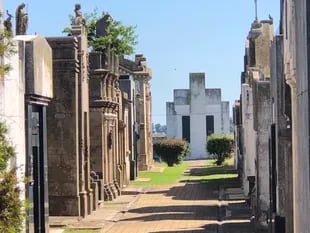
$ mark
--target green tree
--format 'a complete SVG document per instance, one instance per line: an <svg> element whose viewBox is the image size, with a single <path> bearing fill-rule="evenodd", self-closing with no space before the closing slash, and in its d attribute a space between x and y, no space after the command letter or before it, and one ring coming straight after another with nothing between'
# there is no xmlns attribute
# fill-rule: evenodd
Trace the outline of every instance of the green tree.
<svg viewBox="0 0 310 233"><path fill-rule="evenodd" d="M122 56L123 55L129 55L133 54L135 50L135 46L137 45L137 36L135 33L136 26L129 26L123 25L122 21L115 20L110 16L108 20L109 24L107 32L110 32L105 36L96 37L96 23L99 19L105 15L104 13L100 16L98 16L98 10L96 9L92 12L84 14L87 30L89 47L94 51L101 51L105 49L110 47L112 51L113 51L118 55ZM64 33L71 33L71 28L68 27L63 30ZM70 21L73 22L74 16L69 14Z"/></svg>
<svg viewBox="0 0 310 233"><path fill-rule="evenodd" d="M7 130L4 124L0 121L0 232L12 233L16 233L21 232L24 216L22 210L23 205L19 197L20 191L17 185L16 168L8 169L8 160L15 157L15 153L14 149L10 144L6 138Z"/></svg>
<svg viewBox="0 0 310 233"><path fill-rule="evenodd" d="M189 144L185 141L181 139L164 139L157 143L154 143L153 148L155 153L160 156L163 161L167 163L168 166L174 166L175 164L179 164L190 152Z"/></svg>
<svg viewBox="0 0 310 233"><path fill-rule="evenodd" d="M16 52L14 44L12 40L12 33L8 31L3 28L1 28L0 31L0 57L8 57L15 53ZM4 63L0 64L0 77L2 77L6 74L11 70L11 65L9 64ZM1 19L2 15L0 12L0 17Z"/></svg>
<svg viewBox="0 0 310 233"><path fill-rule="evenodd" d="M217 134L213 134L209 136L208 135L207 141L206 148L209 153L215 155L216 157L216 161L217 165L221 165L224 161L224 160L230 156L233 150L233 143L234 141L232 136L231 135Z"/></svg>

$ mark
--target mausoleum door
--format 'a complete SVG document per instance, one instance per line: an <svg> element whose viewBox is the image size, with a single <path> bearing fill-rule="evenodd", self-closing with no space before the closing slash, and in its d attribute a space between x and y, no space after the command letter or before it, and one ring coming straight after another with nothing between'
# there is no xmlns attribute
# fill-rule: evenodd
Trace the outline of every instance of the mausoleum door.
<svg viewBox="0 0 310 233"><path fill-rule="evenodd" d="M47 165L46 135L46 107L44 106L28 104L26 108L27 112L27 146L28 144L27 153L27 157L28 167L27 165L28 176L30 180L27 187L27 198L31 203L31 207L28 214L29 216L27 227L29 233L39 233L48 231L48 210Z"/></svg>

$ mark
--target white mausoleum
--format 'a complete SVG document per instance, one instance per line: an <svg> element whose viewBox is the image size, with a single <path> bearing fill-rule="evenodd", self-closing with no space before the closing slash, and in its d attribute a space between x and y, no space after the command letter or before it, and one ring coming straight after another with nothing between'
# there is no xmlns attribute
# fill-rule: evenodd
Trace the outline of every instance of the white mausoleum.
<svg viewBox="0 0 310 233"><path fill-rule="evenodd" d="M189 77L190 81L190 89L174 89L173 102L166 102L166 112L167 134L168 138L181 138L186 140L190 143L191 151L191 155L187 158L192 159L199 159L208 157L206 150L206 143L207 135L214 133L225 134L230 132L229 103L228 101L222 101L221 94L221 89L217 88L205 88L205 73L190 73Z"/></svg>

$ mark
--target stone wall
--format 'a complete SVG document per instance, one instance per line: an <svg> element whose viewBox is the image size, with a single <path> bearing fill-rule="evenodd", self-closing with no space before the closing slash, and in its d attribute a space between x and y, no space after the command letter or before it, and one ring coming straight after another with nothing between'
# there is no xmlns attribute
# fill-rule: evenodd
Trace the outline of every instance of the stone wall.
<svg viewBox="0 0 310 233"><path fill-rule="evenodd" d="M244 194L250 196L253 191L250 189L250 185L249 178L251 177L255 177L256 175L255 158L256 160L256 132L254 131L253 112L253 98L252 89L248 84L244 83L241 87L242 103L241 101L242 111L240 112L242 120L242 128L241 135L238 136L242 138L242 143L243 144L239 145L243 147L238 149L243 152L243 172L242 170L243 178L243 186Z"/></svg>
<svg viewBox="0 0 310 233"><path fill-rule="evenodd" d="M271 187L272 201L273 205L272 210L275 215L285 219L285 228L287 233L293 232L293 187L292 183L293 179L292 166L292 143L290 121L291 121L290 116L285 114L285 105L287 101L287 85L285 81L283 70L283 35L279 35L274 38L271 53L271 97L273 101L273 123L275 126L275 133L274 138L271 137L271 142L274 143L272 153L274 153L272 160L272 164L273 174L272 172L273 183Z"/></svg>
<svg viewBox="0 0 310 233"><path fill-rule="evenodd" d="M270 176L269 171L269 128L271 124L272 116L271 104L270 97L270 81L255 81L253 84L253 102L254 106L253 113L254 130L256 131L256 192L257 201L256 216L258 218L259 224L263 226L267 226L267 222L269 207L270 209L269 203L270 199L269 192L269 180Z"/></svg>
<svg viewBox="0 0 310 233"><path fill-rule="evenodd" d="M76 27L73 32L77 37L70 37L48 38L48 41L53 50L54 82L54 90L55 96L47 113L48 140L49 180L50 215L63 216L80 216L84 217L91 213L93 204L92 191L90 187L89 130L88 84L87 59L87 41L84 27Z"/></svg>
<svg viewBox="0 0 310 233"><path fill-rule="evenodd" d="M269 183L269 128L271 124L272 116L270 92L270 82L268 81L270 77L270 48L273 35L273 20L262 20L260 21L256 19L252 24L247 38L245 51L244 66L244 70L241 77L241 89L242 91L240 100L241 104L241 112L242 126L237 137L241 142L237 151L242 151L243 161L243 176L242 174L244 192L249 195L250 202L255 216L255 222L257 227L267 228L267 221L270 209Z"/></svg>

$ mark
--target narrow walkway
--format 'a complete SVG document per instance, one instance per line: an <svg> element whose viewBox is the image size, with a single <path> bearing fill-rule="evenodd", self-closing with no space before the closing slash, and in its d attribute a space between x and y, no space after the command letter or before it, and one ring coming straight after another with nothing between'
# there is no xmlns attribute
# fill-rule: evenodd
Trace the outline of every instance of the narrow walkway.
<svg viewBox="0 0 310 233"><path fill-rule="evenodd" d="M166 233L164 232L193 233L203 232L214 233L252 233L250 221L250 211L242 199L241 190L238 186L236 179L230 180L221 184L218 182L207 182L201 179L197 175L197 179L189 179L181 180L178 184L170 186L162 186L154 187L147 192L140 195L136 201L130 208L110 229L101 232L116 233ZM201 161L191 161L190 175L201 174L200 170L205 170Z"/></svg>

